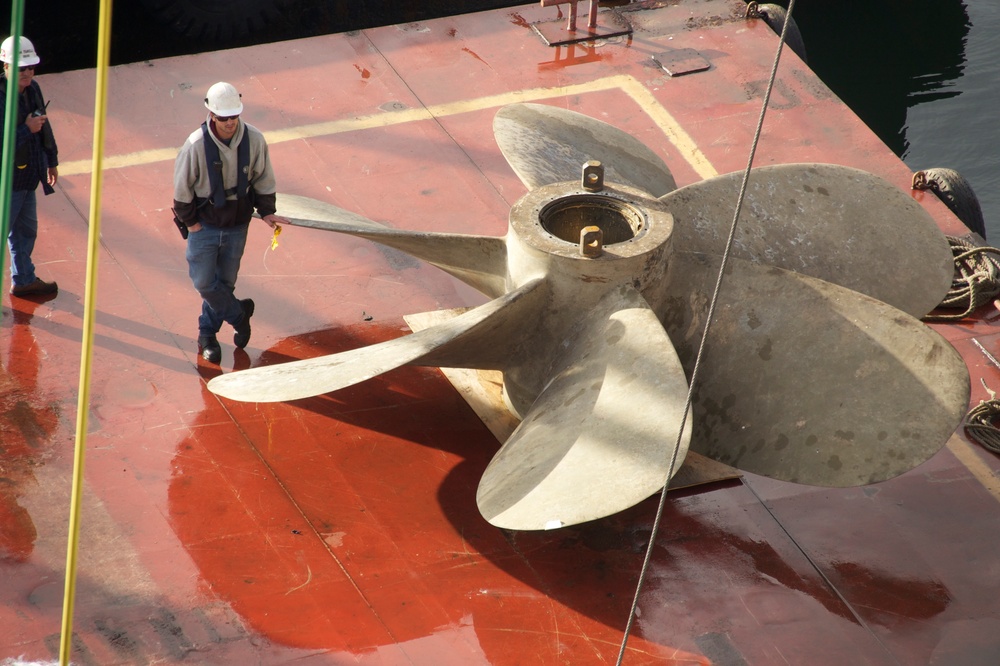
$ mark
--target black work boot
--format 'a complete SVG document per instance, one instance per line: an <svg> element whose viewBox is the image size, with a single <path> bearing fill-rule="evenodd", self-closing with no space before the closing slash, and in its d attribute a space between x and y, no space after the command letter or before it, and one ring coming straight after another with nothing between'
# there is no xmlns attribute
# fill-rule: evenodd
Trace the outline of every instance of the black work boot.
<svg viewBox="0 0 1000 666"><path fill-rule="evenodd" d="M10 293L15 296L22 297L33 295L43 295L55 293L59 290L55 281L51 282L47 282L37 277L34 281L26 285L17 286L13 284L10 289Z"/></svg>
<svg viewBox="0 0 1000 666"><path fill-rule="evenodd" d="M234 337L234 344L237 348L242 349L248 344L251 336L251 329L250 320L254 312L255 306L253 299L244 299L240 301L243 312L243 317L238 324L234 325L235 332Z"/></svg>
<svg viewBox="0 0 1000 666"><path fill-rule="evenodd" d="M199 351L202 357L207 361L216 364L220 363L221 359L221 347L215 335L203 335L198 337Z"/></svg>

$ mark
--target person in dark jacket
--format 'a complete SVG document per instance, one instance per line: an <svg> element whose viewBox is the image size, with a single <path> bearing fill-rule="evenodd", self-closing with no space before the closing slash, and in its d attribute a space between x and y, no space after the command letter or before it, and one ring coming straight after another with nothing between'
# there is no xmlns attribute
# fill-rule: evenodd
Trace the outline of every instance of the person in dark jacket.
<svg viewBox="0 0 1000 666"><path fill-rule="evenodd" d="M3 65L3 76L0 80L0 94L5 99L9 82L16 82L19 94L18 109L16 117L16 142L10 208L10 227L7 241L10 255L11 294L18 297L56 293L57 282L47 282L36 276L32 256L38 233L37 204L35 192L40 182L46 195L52 193L58 178L58 151L46 111L47 104L44 100L38 83L33 80L35 68L40 60L31 41L21 36L18 58L18 71L12 72L14 40L10 36L0 44L0 59ZM4 128L0 122L0 141Z"/></svg>
<svg viewBox="0 0 1000 666"><path fill-rule="evenodd" d="M255 307L252 299L237 299L234 294L236 281L251 219L254 209L271 228L288 221L276 215L276 184L266 142L261 131L239 119L243 109L240 93L231 84L220 81L209 88L205 101L209 114L202 126L190 135L177 156L174 175L174 210L178 220L187 231L187 258L190 276L203 301L199 324L199 351L203 358L213 364L221 361L221 348L216 335L225 321L234 327L234 345L241 350L248 344L251 333L250 320Z"/></svg>

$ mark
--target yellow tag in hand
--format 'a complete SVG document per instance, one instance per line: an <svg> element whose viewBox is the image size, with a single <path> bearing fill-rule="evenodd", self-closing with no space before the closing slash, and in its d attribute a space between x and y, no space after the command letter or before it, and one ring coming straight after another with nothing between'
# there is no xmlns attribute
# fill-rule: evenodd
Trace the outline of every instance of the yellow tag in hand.
<svg viewBox="0 0 1000 666"><path fill-rule="evenodd" d="M274 231L271 243L271 250L274 251L278 246L278 237L281 232L281 228L279 225L275 225Z"/></svg>

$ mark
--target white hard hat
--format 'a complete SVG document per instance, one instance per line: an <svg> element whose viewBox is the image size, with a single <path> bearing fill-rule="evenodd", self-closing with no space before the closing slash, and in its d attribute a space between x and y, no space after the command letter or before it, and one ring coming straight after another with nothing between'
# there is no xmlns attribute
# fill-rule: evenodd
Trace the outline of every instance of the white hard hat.
<svg viewBox="0 0 1000 666"><path fill-rule="evenodd" d="M18 61L19 66L26 66L39 64L40 60L31 41L22 36L20 39L20 51ZM13 36L6 38L0 45L0 61L10 64L13 60Z"/></svg>
<svg viewBox="0 0 1000 666"><path fill-rule="evenodd" d="M225 82L218 82L210 87L205 98L205 106L215 115L224 117L241 115L243 108L240 95L234 86Z"/></svg>

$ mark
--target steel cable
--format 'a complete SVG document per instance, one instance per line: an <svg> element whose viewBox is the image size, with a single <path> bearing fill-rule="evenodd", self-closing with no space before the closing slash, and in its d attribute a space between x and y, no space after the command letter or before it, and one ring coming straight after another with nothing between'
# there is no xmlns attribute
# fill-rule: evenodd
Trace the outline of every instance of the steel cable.
<svg viewBox="0 0 1000 666"><path fill-rule="evenodd" d="M795 0L789 0L788 6L768 81L736 204L730 231L707 314L706 322L692 370L687 397L665 483L660 493L660 497L629 615L616 662L616 666L621 666L629 638L637 613L638 601L647 574L664 509L670 479L673 475L677 461L677 455L689 415L706 342L712 324L725 271L727 267L746 193L749 178L762 131L764 120L774 86L781 55L791 23ZM748 9L748 15L756 3L751 3Z"/></svg>

